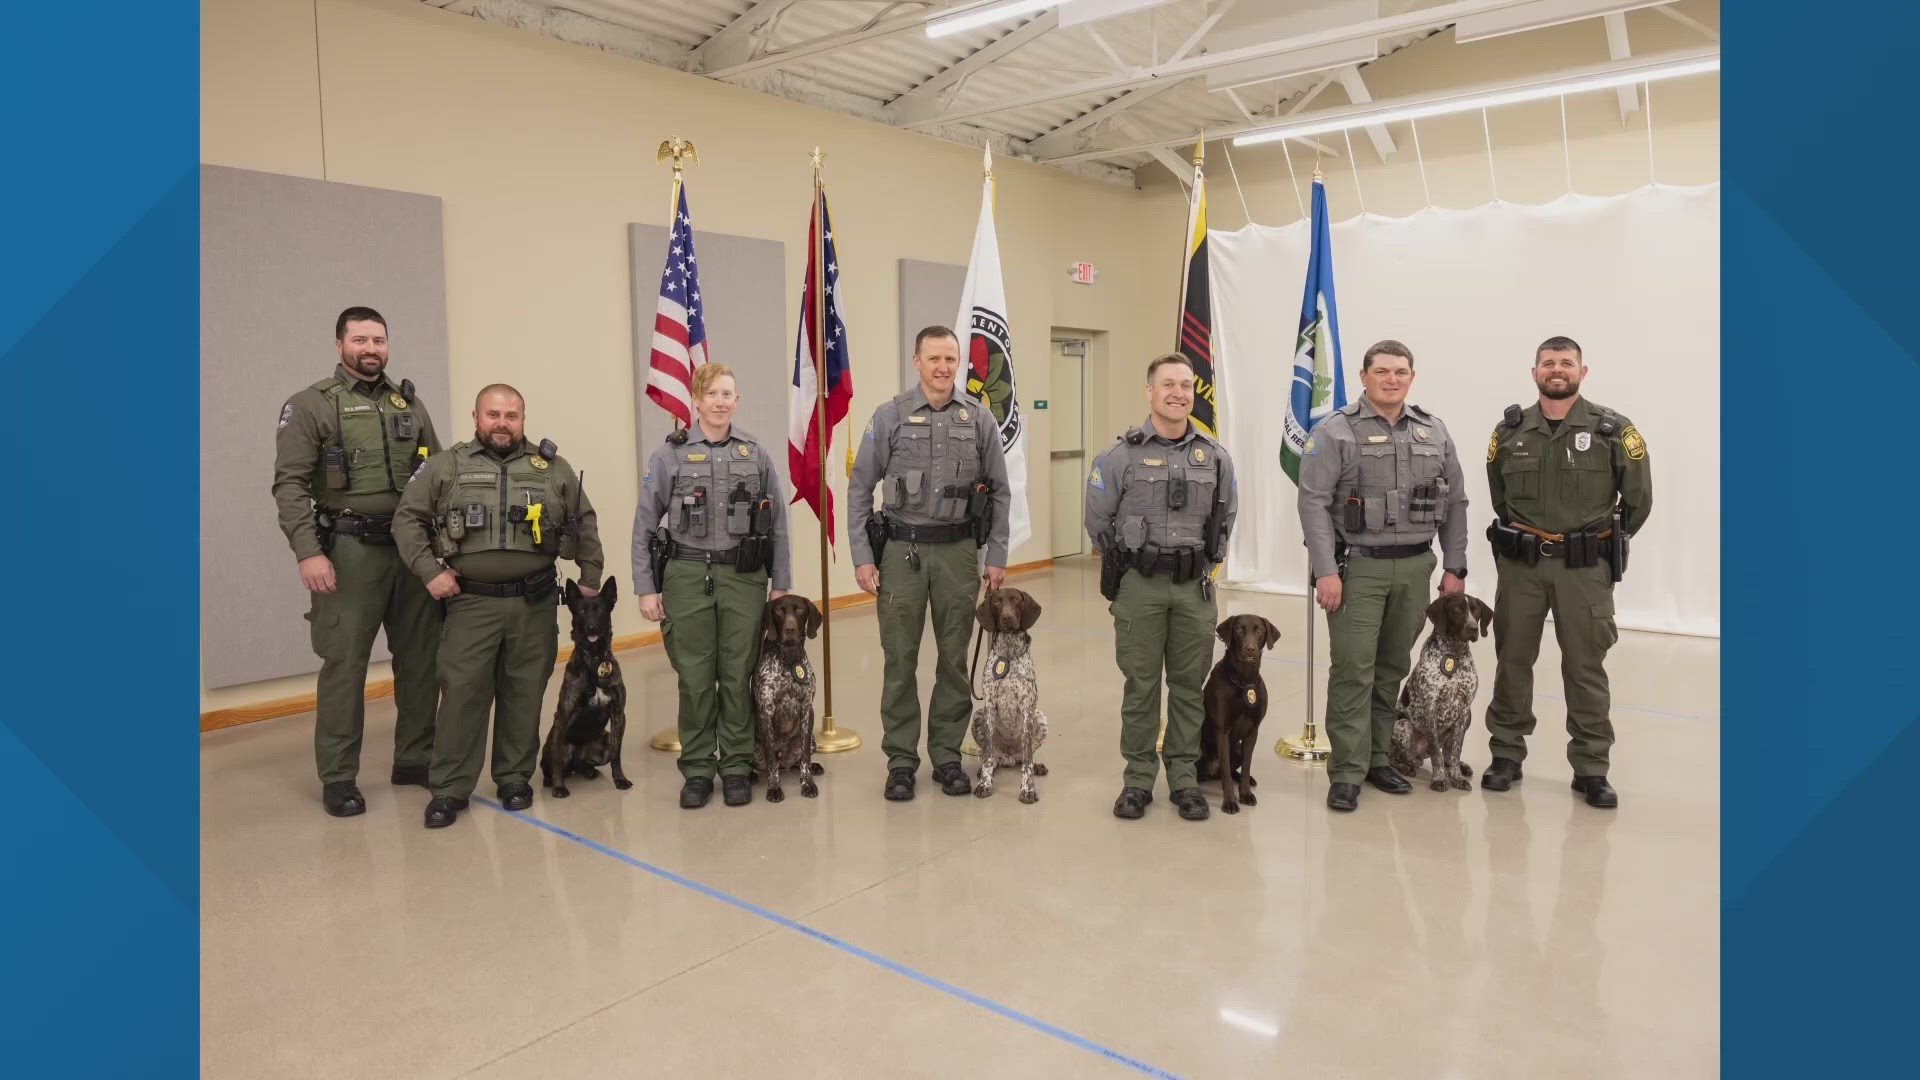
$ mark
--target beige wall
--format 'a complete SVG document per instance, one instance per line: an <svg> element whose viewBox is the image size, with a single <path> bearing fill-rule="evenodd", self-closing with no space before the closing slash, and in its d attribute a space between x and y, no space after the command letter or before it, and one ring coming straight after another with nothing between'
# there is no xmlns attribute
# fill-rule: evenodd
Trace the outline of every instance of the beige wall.
<svg viewBox="0 0 1920 1080"><path fill-rule="evenodd" d="M207 0L202 6L202 161L430 194L443 198L453 396L499 379L519 385L529 399L530 433L555 438L569 458L592 469L610 570L626 578L635 495L631 319L625 224L667 221L668 173L653 160L658 142L676 133L695 141L703 163L689 173L697 228L787 241L788 324L795 322L810 185L808 150L825 149L855 364L854 432L877 404L897 391L897 259L967 261L978 206L979 152L403 0L319 0L317 70L311 0ZM1142 357L1172 335L1178 236L1146 236L1138 225L1157 202L1178 210L1178 196L1144 194L1020 162L999 162L998 223L1014 334L1024 399L1048 396L1047 338L1055 324L1110 332L1117 357ZM310 676L202 693L202 709L229 707L312 689ZM796 510L794 557L799 590L818 596L818 549L811 515ZM1046 514L1049 411L1033 412L1029 504ZM1096 262L1101 280L1091 287L1071 284L1065 270L1076 259ZM843 546L828 589L835 596L856 592ZM1045 557L1046 529L1041 526L1013 562ZM617 615L618 633L647 628L633 604ZM404 370L406 327L395 326L395 370ZM313 358L318 371L333 361L322 349ZM458 439L462 416L442 424Z"/></svg>

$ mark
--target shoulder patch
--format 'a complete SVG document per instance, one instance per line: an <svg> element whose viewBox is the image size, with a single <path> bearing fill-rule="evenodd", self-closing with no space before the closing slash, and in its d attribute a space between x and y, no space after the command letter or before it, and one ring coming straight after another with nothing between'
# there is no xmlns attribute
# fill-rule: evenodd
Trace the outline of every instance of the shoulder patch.
<svg viewBox="0 0 1920 1080"><path fill-rule="evenodd" d="M1490 438L1487 460L1491 464L1497 457L1499 448L1498 433L1499 429L1496 428Z"/></svg>
<svg viewBox="0 0 1920 1080"><path fill-rule="evenodd" d="M1090 471L1087 482L1089 487L1098 490L1105 490L1105 486L1100 463L1096 460Z"/></svg>
<svg viewBox="0 0 1920 1080"><path fill-rule="evenodd" d="M1629 424L1622 436L1622 444L1629 458L1633 460L1643 460L1646 456L1646 444L1636 426Z"/></svg>
<svg viewBox="0 0 1920 1080"><path fill-rule="evenodd" d="M278 423L277 427L282 428L286 427L292 419L294 408L294 403L290 400L284 404Z"/></svg>
<svg viewBox="0 0 1920 1080"><path fill-rule="evenodd" d="M1316 436L1310 433L1304 444L1302 456L1312 456L1316 454Z"/></svg>
<svg viewBox="0 0 1920 1080"><path fill-rule="evenodd" d="M871 417L865 429L865 437L870 441L874 441L876 438L874 421Z"/></svg>

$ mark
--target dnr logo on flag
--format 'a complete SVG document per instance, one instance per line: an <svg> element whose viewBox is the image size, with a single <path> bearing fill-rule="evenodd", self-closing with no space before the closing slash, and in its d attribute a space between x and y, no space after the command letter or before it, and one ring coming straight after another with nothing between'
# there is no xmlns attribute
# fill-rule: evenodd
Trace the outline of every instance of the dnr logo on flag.
<svg viewBox="0 0 1920 1080"><path fill-rule="evenodd" d="M1020 435L1021 420L1010 356L1010 337L1004 316L976 304L970 316L970 334L968 392L990 407L1000 431L1003 450L1010 449Z"/></svg>

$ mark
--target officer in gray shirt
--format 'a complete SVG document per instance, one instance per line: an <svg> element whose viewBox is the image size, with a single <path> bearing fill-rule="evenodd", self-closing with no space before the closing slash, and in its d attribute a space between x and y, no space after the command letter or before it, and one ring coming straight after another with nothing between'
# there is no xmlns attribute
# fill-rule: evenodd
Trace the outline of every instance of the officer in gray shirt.
<svg viewBox="0 0 1920 1080"><path fill-rule="evenodd" d="M1467 533L1465 484L1454 444L1439 419L1405 401L1414 378L1411 350L1395 340L1382 340L1366 350L1362 369L1363 397L1315 425L1301 458L1297 504L1319 605L1328 612L1331 657L1325 726L1332 744L1327 805L1336 811L1356 810L1361 779L1392 795L1409 792L1410 784L1388 765L1399 687L1410 670L1412 648L1426 617L1435 565L1444 566L1440 595L1465 591ZM1437 532L1443 556L1437 561L1431 544Z"/></svg>
<svg viewBox="0 0 1920 1080"><path fill-rule="evenodd" d="M918 765L921 723L916 677L917 659L930 606L938 655L936 682L927 711L927 751L945 795L967 795L973 788L960 762L960 748L972 706L965 660L968 632L978 592L982 549L988 590L1001 586L1008 558L1010 491L999 430L991 409L955 388L961 364L957 336L946 326L932 326L918 333L913 357L919 384L878 407L862 435L848 486L848 538L860 588L878 597L878 620L885 661L882 706L883 742L889 770L883 796L892 802L912 799ZM874 486L883 491L884 513L874 513Z"/></svg>

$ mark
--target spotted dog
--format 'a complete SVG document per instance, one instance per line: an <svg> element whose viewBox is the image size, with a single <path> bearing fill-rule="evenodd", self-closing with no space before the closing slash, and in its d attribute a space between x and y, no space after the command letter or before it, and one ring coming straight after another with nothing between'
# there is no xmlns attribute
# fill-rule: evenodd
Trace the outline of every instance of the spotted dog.
<svg viewBox="0 0 1920 1080"><path fill-rule="evenodd" d="M1237 814L1241 805L1257 805L1251 771L1258 730L1268 706L1268 692L1259 670L1263 651L1272 649L1282 635L1275 625L1261 616L1242 613L1219 622L1215 633L1227 647L1202 688L1205 710L1198 770L1199 780L1221 779L1223 813Z"/></svg>
<svg viewBox="0 0 1920 1080"><path fill-rule="evenodd" d="M1460 761L1460 753L1471 722L1472 702L1479 686L1470 645L1488 630L1494 612L1480 600L1460 592L1434 600L1425 613L1434 628L1400 694L1389 756L1393 769L1411 779L1422 762L1431 758L1433 768L1432 791L1471 790L1471 767Z"/></svg>
<svg viewBox="0 0 1920 1080"><path fill-rule="evenodd" d="M551 787L554 799L571 795L565 780L570 773L589 779L598 778L597 766L611 764L615 787L625 791L633 786L622 768L621 751L626 724L625 710L626 692L619 664L613 657L611 615L617 599L617 583L610 576L596 596L585 596L574 581L567 581L563 596L572 616L573 651L565 669L557 710L540 758L543 786Z"/></svg>
<svg viewBox="0 0 1920 1080"><path fill-rule="evenodd" d="M815 798L820 792L812 777L824 772L824 767L812 760L815 751L814 712L815 674L806 653L806 641L818 635L823 617L818 608L805 597L789 594L770 601L764 610L760 654L751 682L755 721L755 772L766 780L768 802L783 802L782 769L799 769L803 797Z"/></svg>
<svg viewBox="0 0 1920 1080"><path fill-rule="evenodd" d="M989 591L975 612L980 629L990 636L982 704L973 711L972 732L981 754L981 766L974 793L979 798L991 796L994 770L999 765L1019 766L1023 772L1019 801L1030 804L1038 800L1034 777L1047 775L1046 766L1033 760L1046 736L1047 719L1038 706L1037 674L1032 659L1029 633L1042 609L1026 592L1012 587Z"/></svg>

